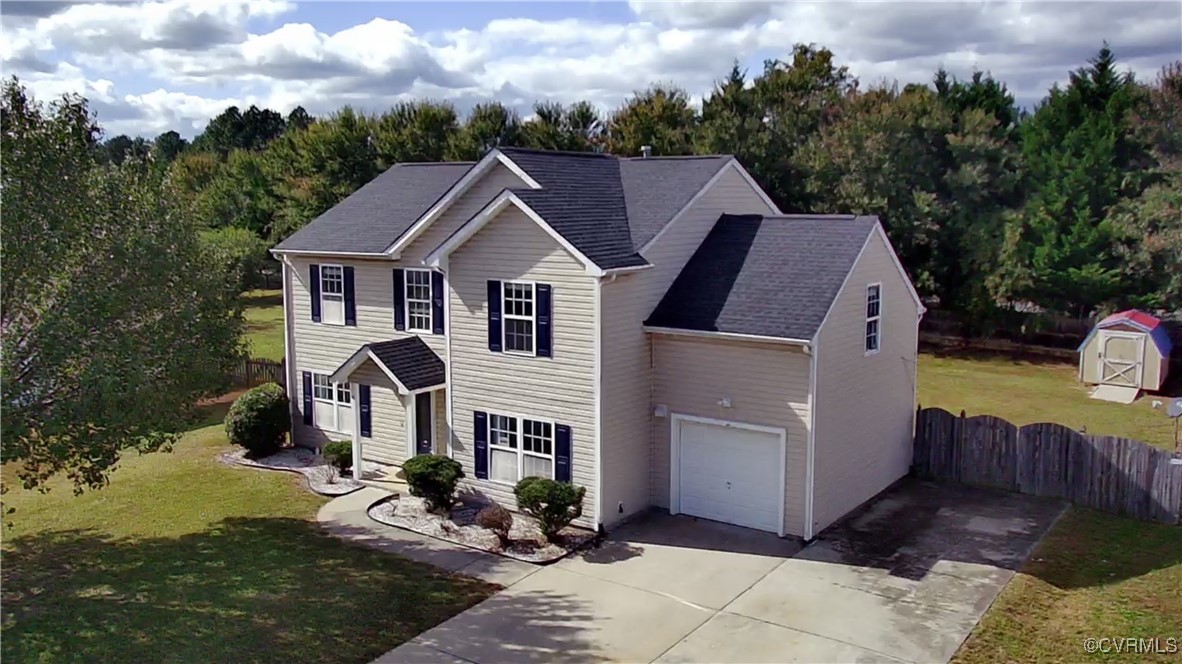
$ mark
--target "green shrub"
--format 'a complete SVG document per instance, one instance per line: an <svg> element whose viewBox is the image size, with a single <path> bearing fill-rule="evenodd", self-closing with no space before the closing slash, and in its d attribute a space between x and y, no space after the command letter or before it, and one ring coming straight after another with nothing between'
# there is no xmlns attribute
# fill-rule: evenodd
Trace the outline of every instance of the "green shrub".
<svg viewBox="0 0 1182 664"><path fill-rule="evenodd" d="M554 541L560 531L582 515L582 504L585 493L585 487L577 487L570 484L537 477L525 477L513 488L520 509L537 520L542 531L548 540Z"/></svg>
<svg viewBox="0 0 1182 664"><path fill-rule="evenodd" d="M492 531L497 535L502 548L506 548L510 542L510 533L513 522L512 514L500 504L493 504L482 509L476 516L475 520L478 525Z"/></svg>
<svg viewBox="0 0 1182 664"><path fill-rule="evenodd" d="M257 458L273 454L282 446L290 429L290 416L288 399L283 388L274 383L268 383L247 391L232 404L225 420L225 429L230 443L245 447L250 457Z"/></svg>
<svg viewBox="0 0 1182 664"><path fill-rule="evenodd" d="M321 452L322 457L329 463L339 469L342 473L352 467L353 463L352 452L352 443L349 441L335 441L327 443L322 449Z"/></svg>
<svg viewBox="0 0 1182 664"><path fill-rule="evenodd" d="M459 480L464 477L461 465L454 460L445 456L428 454L412 457L403 464L404 473L411 495L423 498L429 510L440 512L444 512L450 509L454 503L456 488Z"/></svg>

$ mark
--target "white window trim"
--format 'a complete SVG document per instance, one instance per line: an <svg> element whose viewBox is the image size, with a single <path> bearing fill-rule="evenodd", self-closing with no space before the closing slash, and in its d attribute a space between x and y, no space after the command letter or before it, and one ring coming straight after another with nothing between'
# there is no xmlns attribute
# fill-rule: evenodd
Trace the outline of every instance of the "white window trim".
<svg viewBox="0 0 1182 664"><path fill-rule="evenodd" d="M343 435L351 435L353 433L341 430L338 426L341 419L340 407L344 405L355 411L356 396L353 383L343 383L332 381L330 374L310 370L312 377L312 393L313 403L319 402L333 405L333 428L323 426L317 417L313 422L313 426L323 431ZM316 376L322 376L326 378L331 386L332 399L324 399L317 396ZM337 399L342 384L347 384L351 400L349 404L344 404ZM349 414L356 419L354 413Z"/></svg>
<svg viewBox="0 0 1182 664"><path fill-rule="evenodd" d="M343 264L322 263L319 267L318 276L319 282L318 286L320 314L320 319L319 324L337 326L345 326L346 322L345 303L345 272ZM324 278L325 272L325 268L335 268L340 270L341 288L340 300L341 304L341 318L340 322L330 321L326 320L326 309L324 305L325 299Z"/></svg>
<svg viewBox="0 0 1182 664"><path fill-rule="evenodd" d="M533 281L514 280L512 281L501 281L500 293L501 297L501 345L503 353L525 357L537 357L538 331L537 318L538 310L537 283ZM505 291L507 285L530 286L531 307L532 315L528 317L508 314L506 304ZM532 351L510 350L507 343L508 326L507 321L511 319L516 320L529 320L532 325L531 337L532 341Z"/></svg>
<svg viewBox="0 0 1182 664"><path fill-rule="evenodd" d="M488 443L487 464L490 477L485 481L504 486L513 486L517 484L492 479L492 453L494 449L501 451L516 453L517 458L517 467L518 483L524 476L524 456L550 460L551 471L549 479L553 480L556 469L557 425L553 420L532 416L487 412L486 439ZM550 428L551 455L546 455L524 450L524 420L548 424ZM493 416L506 418L517 421L517 449L493 444L492 429L492 420Z"/></svg>
<svg viewBox="0 0 1182 664"><path fill-rule="evenodd" d="M882 349L882 339L883 335L882 324L884 302L883 291L883 286L881 282L873 282L867 284L864 292L864 296L862 305L864 317L864 323L862 327L862 336L865 357L876 354ZM877 287L878 299L878 314L875 316L868 316L868 310L870 289ZM866 327L872 321L877 322L875 337L876 344L874 349L870 350L866 349L867 334Z"/></svg>
<svg viewBox="0 0 1182 664"><path fill-rule="evenodd" d="M434 308L433 299L435 295L433 289L432 270L412 268L406 268L404 272L403 287L403 306L407 332L422 333L433 333L434 327ZM407 277L411 273L425 273L427 277L428 298L427 303L427 315L428 323L426 328L418 328L412 327L410 305L411 301L410 294L410 283ZM423 301L416 298L417 303Z"/></svg>

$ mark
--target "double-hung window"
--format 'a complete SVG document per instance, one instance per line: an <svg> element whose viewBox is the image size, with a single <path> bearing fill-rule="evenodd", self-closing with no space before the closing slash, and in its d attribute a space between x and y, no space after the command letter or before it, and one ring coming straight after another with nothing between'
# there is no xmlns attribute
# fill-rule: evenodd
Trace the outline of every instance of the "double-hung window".
<svg viewBox="0 0 1182 664"><path fill-rule="evenodd" d="M340 325L345 324L345 307L343 266L338 265L321 265L319 273L320 277L321 322Z"/></svg>
<svg viewBox="0 0 1182 664"><path fill-rule="evenodd" d="M878 352L880 348L880 332L882 306L881 295L882 288L881 284L871 284L867 287L866 296L865 354L869 355Z"/></svg>
<svg viewBox="0 0 1182 664"><path fill-rule="evenodd" d="M489 478L495 481L514 484L524 477L554 478L554 425L550 422L504 415L488 414L489 472Z"/></svg>
<svg viewBox="0 0 1182 664"><path fill-rule="evenodd" d="M429 333L433 331L431 272L427 270L407 269L405 273L405 294L407 329L411 331L425 332Z"/></svg>
<svg viewBox="0 0 1182 664"><path fill-rule="evenodd" d="M511 282L505 281L502 285L503 336L504 350L511 353L535 354L536 329L537 321L535 301L535 289L533 283Z"/></svg>
<svg viewBox="0 0 1182 664"><path fill-rule="evenodd" d="M353 430L353 416L350 386L349 382L333 383L327 374L313 373L314 422L319 428L343 434L351 434Z"/></svg>

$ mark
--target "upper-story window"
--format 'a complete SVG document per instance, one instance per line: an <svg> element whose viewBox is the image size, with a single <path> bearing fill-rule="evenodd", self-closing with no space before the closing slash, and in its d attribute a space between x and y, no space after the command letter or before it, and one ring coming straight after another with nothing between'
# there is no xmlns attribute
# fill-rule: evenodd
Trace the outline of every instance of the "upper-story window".
<svg viewBox="0 0 1182 664"><path fill-rule="evenodd" d="M320 265L320 287L321 321L325 323L343 325L345 321L345 303L343 267L339 265Z"/></svg>
<svg viewBox="0 0 1182 664"><path fill-rule="evenodd" d="M505 281L503 285L503 325L504 347L506 352L513 352L533 355L535 351L535 344L537 320L535 301L535 289L533 283L511 282Z"/></svg>
<svg viewBox="0 0 1182 664"><path fill-rule="evenodd" d="M878 352L880 348L880 330L882 306L881 295L882 287L880 283L867 285L866 296L865 350L866 355Z"/></svg>
<svg viewBox="0 0 1182 664"><path fill-rule="evenodd" d="M425 332L429 333L433 332L432 305L431 272L427 270L407 269L405 273L405 297L407 317L407 330L412 331Z"/></svg>

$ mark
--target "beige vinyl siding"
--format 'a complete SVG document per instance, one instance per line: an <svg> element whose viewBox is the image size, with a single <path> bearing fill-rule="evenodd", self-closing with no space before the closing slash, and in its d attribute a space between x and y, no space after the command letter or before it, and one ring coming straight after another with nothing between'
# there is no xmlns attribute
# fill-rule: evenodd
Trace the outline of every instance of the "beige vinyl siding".
<svg viewBox="0 0 1182 664"><path fill-rule="evenodd" d="M393 383L383 371L371 361L367 361L351 375L352 382L371 385L371 438L361 438L362 458L367 461L375 461L379 463L400 465L405 461L407 449L407 435L405 427L405 407Z"/></svg>
<svg viewBox="0 0 1182 664"><path fill-rule="evenodd" d="M915 396L918 320L917 306L892 259L889 248L876 232L871 238L834 303L817 339L817 372L815 408L814 535L907 473L911 460ZM880 324L880 352L866 356L864 348L867 285L882 282L882 320Z"/></svg>
<svg viewBox="0 0 1182 664"><path fill-rule="evenodd" d="M297 372L307 370L330 374L364 344L406 337L413 333L395 331L393 320L393 269L422 267L422 259L433 249L505 188L525 186L523 181L499 163L461 196L418 238L403 252L400 261L344 259L291 255L292 338L291 361ZM346 265L354 268L357 326L344 326L314 323L311 319L309 268L313 263ZM297 445L318 446L324 438L320 433L303 426L299 414L303 402L297 401L293 436ZM446 335L417 333L443 360L447 362ZM436 398L441 401L445 398L441 394Z"/></svg>
<svg viewBox="0 0 1182 664"><path fill-rule="evenodd" d="M595 446L595 360L594 356L596 279L586 276L583 266L518 209L510 206L449 256L451 330L452 450L467 475L465 485L515 509L512 486L475 479L473 421L475 411L551 420L572 428L572 482L587 489L581 525L594 526L594 507L597 496ZM553 302L553 358L525 357L488 350L487 280L520 280L551 284Z"/></svg>
<svg viewBox="0 0 1182 664"><path fill-rule="evenodd" d="M769 214L774 213L737 171L728 166L710 187L644 254L653 267L604 282L602 294L602 383L601 402L604 524L608 525L655 502L655 496L663 492L665 502L669 493L653 473L651 399L652 380L650 344L642 328L642 324L717 220L721 214Z"/></svg>
<svg viewBox="0 0 1182 664"><path fill-rule="evenodd" d="M780 428L786 431L785 533L801 537L805 520L805 497L809 379L810 359L800 348L781 344L742 342L657 335L653 339L655 366L653 404L667 406L667 417L653 417L653 503L668 508L670 491L670 422L673 413ZM723 397L732 400L730 409L718 404Z"/></svg>
<svg viewBox="0 0 1182 664"><path fill-rule="evenodd" d="M1140 387L1144 389L1157 390L1160 386L1169 361L1163 361L1161 354L1153 340L1139 330L1130 326L1117 326L1106 329L1114 331L1121 331L1144 336L1144 353L1142 357L1142 374ZM1091 384L1099 384L1101 380L1101 339L1105 330L1097 330L1081 351L1082 381Z"/></svg>

